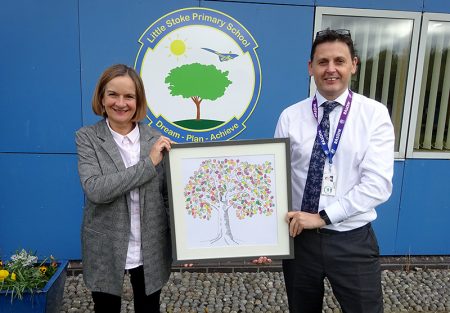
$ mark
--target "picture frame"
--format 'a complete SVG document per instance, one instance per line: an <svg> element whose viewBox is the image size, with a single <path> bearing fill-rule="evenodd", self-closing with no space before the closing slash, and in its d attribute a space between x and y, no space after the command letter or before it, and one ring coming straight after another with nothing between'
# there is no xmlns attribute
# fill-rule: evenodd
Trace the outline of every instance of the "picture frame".
<svg viewBox="0 0 450 313"><path fill-rule="evenodd" d="M205 260L222 260L251 259L265 256L275 259L286 259L293 258L293 240L289 235L289 227L285 220L286 214L291 208L290 144L288 138L267 139L173 144L171 150L165 160L168 187L173 259L175 264Z"/></svg>

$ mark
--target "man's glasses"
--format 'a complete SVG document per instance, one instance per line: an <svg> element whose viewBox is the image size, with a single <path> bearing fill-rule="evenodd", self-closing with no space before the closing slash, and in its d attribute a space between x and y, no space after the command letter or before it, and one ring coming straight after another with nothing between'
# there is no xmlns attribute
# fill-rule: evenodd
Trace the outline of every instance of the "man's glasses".
<svg viewBox="0 0 450 313"><path fill-rule="evenodd" d="M339 35L352 38L351 37L351 35L350 30L344 29L334 29L336 30L330 29L326 29L324 30L318 31L316 34L316 38L328 35Z"/></svg>

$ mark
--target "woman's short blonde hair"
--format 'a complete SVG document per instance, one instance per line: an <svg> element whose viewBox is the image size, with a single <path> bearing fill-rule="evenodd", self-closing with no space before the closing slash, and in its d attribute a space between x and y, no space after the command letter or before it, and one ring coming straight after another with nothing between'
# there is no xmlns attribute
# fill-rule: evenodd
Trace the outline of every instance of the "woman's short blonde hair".
<svg viewBox="0 0 450 313"><path fill-rule="evenodd" d="M135 84L136 92L136 110L135 114L132 119L133 122L138 122L145 118L146 114L147 105L144 86L141 78L134 69L123 64L117 64L111 66L105 70L99 79L96 86L92 100L92 106L93 112L97 115L102 116L106 118L107 116L106 112L102 103L103 98L105 93L106 85L113 79L117 77L125 76L129 76Z"/></svg>

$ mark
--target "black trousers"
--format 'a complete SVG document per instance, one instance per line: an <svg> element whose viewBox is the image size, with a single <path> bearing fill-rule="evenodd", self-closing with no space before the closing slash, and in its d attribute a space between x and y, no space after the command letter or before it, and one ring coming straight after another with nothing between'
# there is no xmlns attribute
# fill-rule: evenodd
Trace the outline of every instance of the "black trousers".
<svg viewBox="0 0 450 313"><path fill-rule="evenodd" d="M283 269L289 305L290 313L322 313L324 289L324 278L327 277L330 283L334 294L344 313L378 313L383 312L383 297L381 283L381 272L379 258L379 247L374 233L370 223L362 227L346 232L336 232L324 230L303 230L301 234L294 238L295 259L289 260L283 260Z"/></svg>
<svg viewBox="0 0 450 313"><path fill-rule="evenodd" d="M129 270L131 283L134 297L134 307L135 313L160 313L160 296L161 290L147 296L145 293L145 286L143 266L141 266ZM119 296L101 292L92 292L92 296L94 303L94 309L95 313L120 313L121 309L121 297Z"/></svg>

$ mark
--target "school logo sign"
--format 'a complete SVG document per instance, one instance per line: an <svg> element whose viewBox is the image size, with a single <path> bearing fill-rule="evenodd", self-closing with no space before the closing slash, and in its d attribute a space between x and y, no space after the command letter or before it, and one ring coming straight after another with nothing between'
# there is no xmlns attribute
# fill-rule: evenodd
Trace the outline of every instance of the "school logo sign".
<svg viewBox="0 0 450 313"><path fill-rule="evenodd" d="M176 142L200 142L222 140L228 140L236 136L246 128L245 123L252 113L258 101L261 85L261 70L256 50L258 46L255 40L242 24L230 16L215 10L204 8L185 8L170 13L162 17L149 26L139 39L141 46L136 58L135 68L141 76L144 82L149 109L149 124Z"/></svg>

